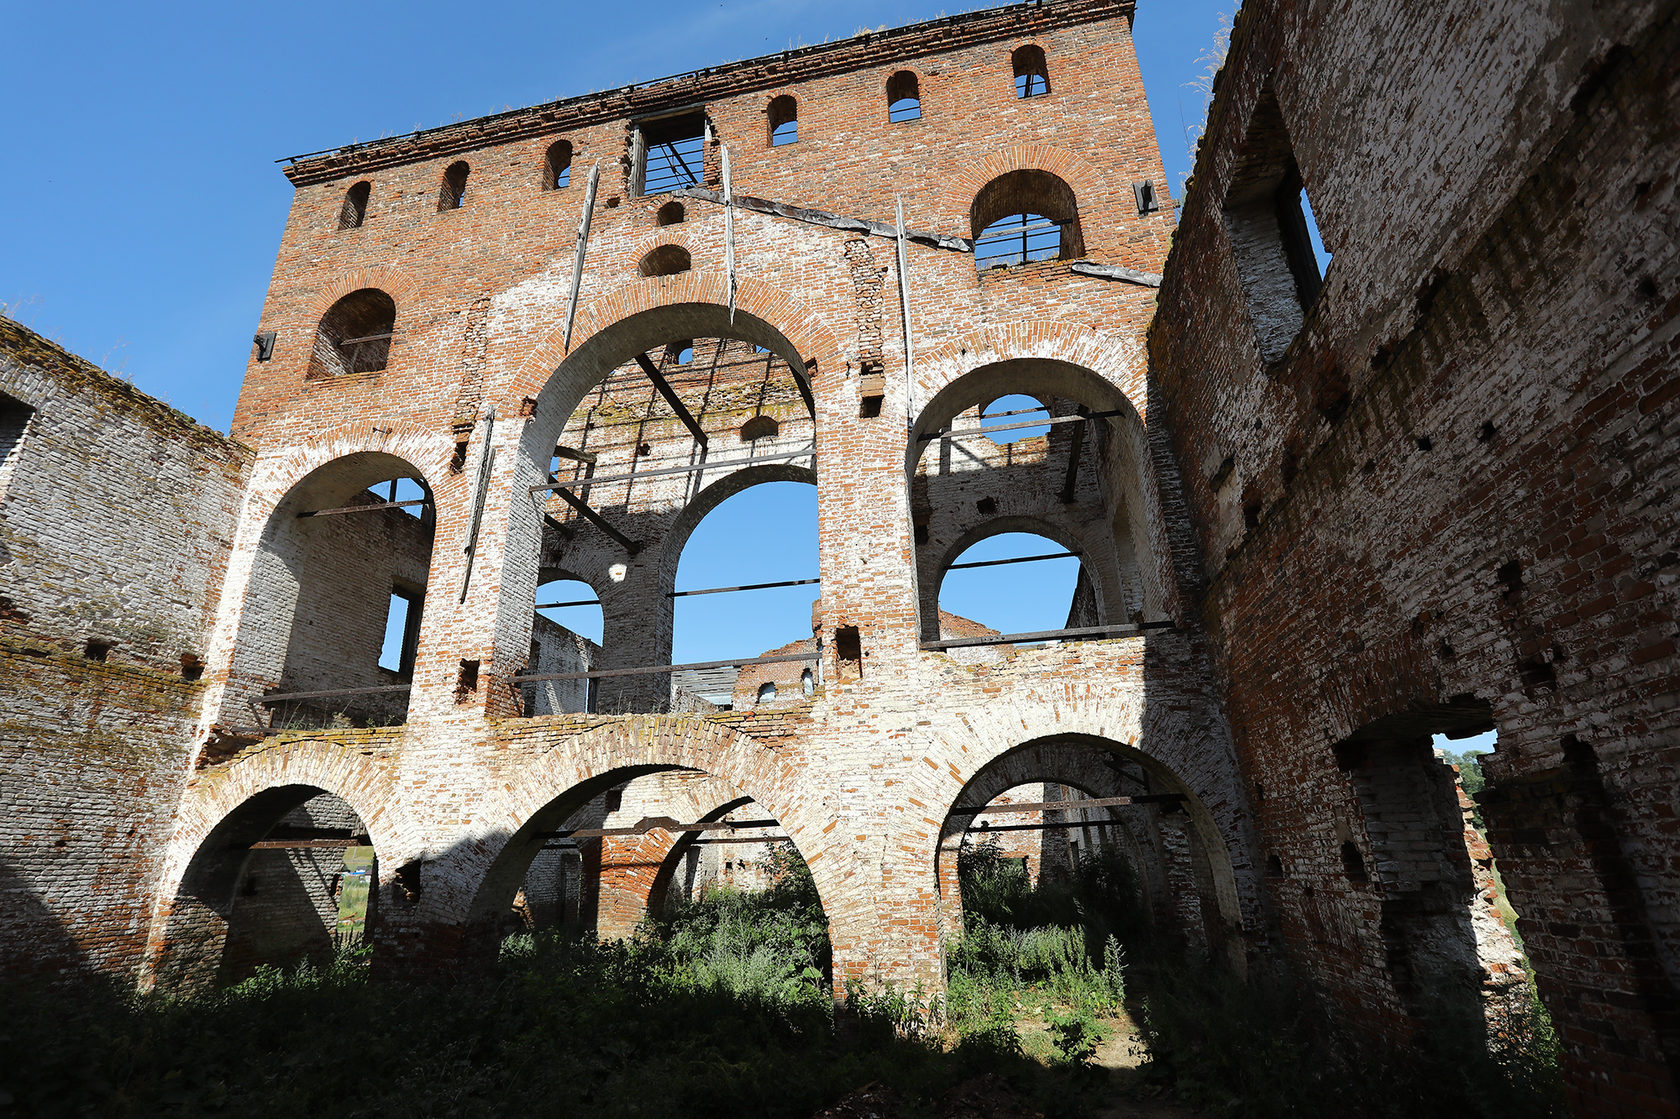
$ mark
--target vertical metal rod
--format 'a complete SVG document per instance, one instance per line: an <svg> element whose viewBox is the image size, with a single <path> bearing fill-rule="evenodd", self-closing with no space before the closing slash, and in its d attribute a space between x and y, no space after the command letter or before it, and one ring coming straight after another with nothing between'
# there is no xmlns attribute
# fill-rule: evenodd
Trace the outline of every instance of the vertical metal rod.
<svg viewBox="0 0 1680 1119"><path fill-rule="evenodd" d="M728 291L729 322L733 325L735 318L737 289L735 243L735 228L731 169L729 149L725 144L721 152L721 162L726 242L725 247L725 257Z"/></svg>
<svg viewBox="0 0 1680 1119"><path fill-rule="evenodd" d="M458 600L463 603L467 595L474 563L484 508L495 457L493 443L495 411L493 406L485 416L485 430L472 509L468 539L464 549L467 559Z"/></svg>
<svg viewBox="0 0 1680 1119"><path fill-rule="evenodd" d="M569 351L581 285L593 212L597 193L600 173L598 158L593 165L588 178L583 211L579 224L574 269L567 306L564 342L564 350Z"/></svg>
<svg viewBox="0 0 1680 1119"><path fill-rule="evenodd" d="M907 242L902 195L897 197L897 250L898 278L903 330L906 391L905 408L906 419L908 425L915 414L913 402L913 355L912 324L908 288L907 265Z"/></svg>

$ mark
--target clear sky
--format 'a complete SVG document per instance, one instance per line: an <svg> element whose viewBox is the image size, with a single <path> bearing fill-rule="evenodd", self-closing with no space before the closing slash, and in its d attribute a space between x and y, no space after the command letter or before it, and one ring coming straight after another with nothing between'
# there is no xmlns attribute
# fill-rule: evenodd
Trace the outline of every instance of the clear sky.
<svg viewBox="0 0 1680 1119"><path fill-rule="evenodd" d="M422 128L970 9L916 0L700 2L633 0L612 4L329 3L305 0L283 5L176 0L155 4L64 2L4 5L7 64L0 68L0 96L8 109L0 166L0 303L18 320L213 427L227 430L292 192L275 161L283 157ZM815 576L814 490L791 485L757 487L715 511L693 536L679 572L680 588ZM1134 34L1173 198L1190 168L1187 133L1203 116L1202 94L1189 86L1234 0L1139 0ZM679 600L675 654L679 660L749 655L808 635L813 587ZM1060 626L1071 596L1073 564L1065 560L1027 578L1027 564L957 574L946 605L1006 631ZM1047 551L1044 541L991 540L976 546L968 560ZM765 524L784 525L786 539L770 546Z"/></svg>

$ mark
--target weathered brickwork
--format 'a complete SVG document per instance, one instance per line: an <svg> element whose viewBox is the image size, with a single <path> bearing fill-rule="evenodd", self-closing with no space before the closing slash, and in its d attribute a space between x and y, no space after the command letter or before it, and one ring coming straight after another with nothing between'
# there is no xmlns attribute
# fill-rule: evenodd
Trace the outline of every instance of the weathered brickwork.
<svg viewBox="0 0 1680 1119"><path fill-rule="evenodd" d="M138 966L173 810L186 779L210 626L251 452L9 321L0 318L0 404L20 422L7 430L0 499L0 825L0 971L56 972L80 966L130 973Z"/></svg>
<svg viewBox="0 0 1680 1119"><path fill-rule="evenodd" d="M942 983L942 940L961 926L956 856L981 822L1056 825L996 835L1038 875L1105 844L1130 861L1155 925L1241 972L1285 956L1351 1027L1406 1045L1449 1003L1495 1013L1524 1000L1522 962L1492 903L1496 857L1586 1113L1665 1115L1675 1099L1680 891L1674 871L1677 461L1676 16L1659 4L1317 7L1253 0L1241 17L1185 204L1140 214L1132 183L1166 185L1132 48L1130 3L1053 0L959 16L303 158L286 168L296 192L251 356L230 442L4 323L0 337L0 648L6 970L101 968L180 986L323 950L336 917L331 868L364 834L378 861L370 928L380 972L419 974L484 960L507 931L569 922L623 936L670 898L753 877L762 842L671 824L769 820L808 862L829 921L836 980ZM675 574L693 530L726 498L773 480L816 487L819 576L809 634L769 653L815 659L672 672ZM1109 634L1042 645L940 648L998 634L938 609L940 582L965 548L1000 532L1033 532L1081 557L1066 624ZM1486 845L1429 738L1493 729ZM1058 222L1055 258L986 265L982 228L1014 213ZM699 183L643 194L647 141L688 129ZM598 645L534 612L559 579L591 587L603 616ZM1000 444L976 431L1003 396L1036 398L1054 420L1046 433ZM415 617L399 668L378 665L394 593ZM1050 91L1017 98L1010 53L1042 47ZM1300 179L1334 258L1319 287L1295 193ZM889 121L885 88L904 69L917 76L920 119ZM769 144L767 105L784 94L797 102L798 142ZM1000 802L1135 797L1113 808L1006 813ZM578 232L594 168L600 179L581 259ZM562 183L548 153L561 140L573 159ZM394 479L420 504L384 509Z"/></svg>
<svg viewBox="0 0 1680 1119"><path fill-rule="evenodd" d="M1445 958L1396 959L1395 934L1439 926L1441 893L1468 889L1468 868L1418 862L1447 852L1417 822L1443 832L1449 803L1422 784L1430 734L1498 730L1485 799L1491 842L1545 1000L1561 1029L1573 1102L1581 1114L1672 1115L1680 1057L1676 1004L1676 798L1677 435L1680 278L1674 181L1680 33L1672 4L1307 6L1248 3L1223 72L1150 335L1151 391L1179 463L1210 586L1202 605L1265 852L1278 872L1266 882L1294 965L1329 990L1348 1017L1399 1039L1421 1022L1415 981ZM1332 259L1318 295L1291 285L1283 219L1256 233L1292 157Z"/></svg>

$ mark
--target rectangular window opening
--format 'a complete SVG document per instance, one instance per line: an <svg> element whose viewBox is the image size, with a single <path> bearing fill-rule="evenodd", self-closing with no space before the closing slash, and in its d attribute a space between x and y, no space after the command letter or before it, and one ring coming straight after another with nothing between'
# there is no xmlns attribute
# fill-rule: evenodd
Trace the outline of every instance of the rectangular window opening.
<svg viewBox="0 0 1680 1119"><path fill-rule="evenodd" d="M9 484L15 473L26 433L35 413L35 409L8 395L0 393L0 502L4 501Z"/></svg>
<svg viewBox="0 0 1680 1119"><path fill-rule="evenodd" d="M696 111L643 122L635 126L633 141L637 193L645 195L657 194L701 184L706 181L706 139L708 131L704 112Z"/></svg>
<svg viewBox="0 0 1680 1119"><path fill-rule="evenodd" d="M478 690L479 680L480 660L474 659L462 659L460 663L455 699L457 704L464 703Z"/></svg>
<svg viewBox="0 0 1680 1119"><path fill-rule="evenodd" d="M417 640L422 592L398 587L391 590L383 640L378 663L380 668L394 673L406 681L412 678Z"/></svg>
<svg viewBox="0 0 1680 1119"><path fill-rule="evenodd" d="M838 663L840 681L860 680L862 676L862 656L860 632L858 626L838 626L835 632L835 650Z"/></svg>

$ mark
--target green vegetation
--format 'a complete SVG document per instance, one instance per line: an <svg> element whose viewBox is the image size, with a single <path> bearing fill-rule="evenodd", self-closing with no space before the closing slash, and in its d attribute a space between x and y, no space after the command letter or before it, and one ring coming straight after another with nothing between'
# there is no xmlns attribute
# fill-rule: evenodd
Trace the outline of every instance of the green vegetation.
<svg viewBox="0 0 1680 1119"><path fill-rule="evenodd" d="M1169 1093L1211 1115L1521 1116L1558 1114L1555 1054L1535 1025L1492 1058L1475 1035L1441 1032L1415 1061L1352 1046L1315 1013L1315 1003L1262 975L1247 982L1150 937L1127 865L1114 856L1085 860L1071 876L1031 886L1021 865L981 846L963 858L965 933L948 949L950 988L942 1007L924 991L850 985L845 1006L836 1011L827 979L827 925L805 866L788 847L768 856L774 886L754 893L719 888L646 922L633 940L608 944L551 931L510 936L493 966L428 985L366 980L366 950L345 951L326 965L266 970L229 989L185 997L132 996L102 984L0 988L8 1012L0 1021L0 1115L61 1116L445 1116L782 1116L804 1119L869 1085L869 1099L890 1098L892 1119L955 1114L952 1101L984 1094L1004 1114L1042 1112L1050 1119L1099 1113L1119 1096ZM1151 1054L1141 1072L1100 1067L1105 1039L1135 1023Z"/></svg>

